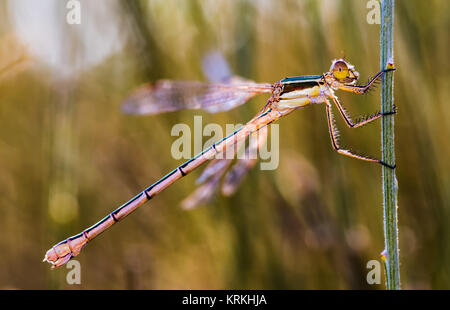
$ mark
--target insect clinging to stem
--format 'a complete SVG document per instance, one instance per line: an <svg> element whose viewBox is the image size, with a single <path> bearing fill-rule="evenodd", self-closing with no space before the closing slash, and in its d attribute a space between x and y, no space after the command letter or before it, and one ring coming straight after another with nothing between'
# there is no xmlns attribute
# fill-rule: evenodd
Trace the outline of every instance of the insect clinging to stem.
<svg viewBox="0 0 450 310"><path fill-rule="evenodd" d="M179 166L92 226L75 235L60 242L46 252L44 260L52 264L52 268L64 265L67 261L76 256L87 243L174 183L207 161L212 160L200 178L209 179L202 191L193 196L188 206L194 204L217 185L219 179L229 166L230 159L212 159L262 129L266 130L268 125L298 109L314 104L324 104L328 122L331 144L334 150L343 155L366 161L380 164L394 170L395 164L384 162L378 159L354 153L350 150L342 148L337 139L337 133L332 112L332 104L336 106L348 127L357 128L369 123L383 116L395 114L396 110L385 113L378 112L372 115L353 121L335 95L335 91L340 90L364 95L381 79L384 74L395 69L393 64L380 71L364 85L356 85L359 74L349 62L341 58L333 60L329 71L321 75L298 76L285 78L272 84L258 83L235 76L227 77L218 82L212 83L162 80L150 85L145 85L136 90L123 106L124 112L132 114L151 114L184 109L202 109L212 113L229 110L245 103L251 98L261 93L271 93L270 97L265 105L256 116L238 130L217 142L189 160ZM225 179L225 192L231 193L248 170L255 164L245 159L237 163ZM257 149L263 144L267 135L263 134L247 147Z"/></svg>

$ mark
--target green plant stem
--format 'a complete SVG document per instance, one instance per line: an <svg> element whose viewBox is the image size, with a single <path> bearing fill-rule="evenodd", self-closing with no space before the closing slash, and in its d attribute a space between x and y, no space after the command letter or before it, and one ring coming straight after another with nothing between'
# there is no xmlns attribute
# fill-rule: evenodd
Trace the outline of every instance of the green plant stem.
<svg viewBox="0 0 450 310"><path fill-rule="evenodd" d="M400 274L399 259L397 207L397 201L398 185L395 173L395 169L383 166L382 171L384 219L385 244L386 258L386 283L387 289L400 289ZM394 8L394 0L382 0L381 5L380 52L381 70L386 69L389 63L393 64ZM382 160L386 163L395 166L394 131L394 115L387 115L382 118ZM381 83L381 110L383 114L394 110L394 75L392 71L386 73Z"/></svg>

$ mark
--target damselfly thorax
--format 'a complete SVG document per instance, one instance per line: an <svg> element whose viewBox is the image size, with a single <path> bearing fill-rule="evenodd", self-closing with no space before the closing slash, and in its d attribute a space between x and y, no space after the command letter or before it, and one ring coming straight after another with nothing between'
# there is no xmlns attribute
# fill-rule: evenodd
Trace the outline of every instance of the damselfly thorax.
<svg viewBox="0 0 450 310"><path fill-rule="evenodd" d="M274 84L281 88L278 100L274 100L274 107L282 111L285 110L300 108L315 103L324 103L330 95L330 90L325 81L324 76L301 76L295 77L286 78Z"/></svg>
<svg viewBox="0 0 450 310"><path fill-rule="evenodd" d="M185 200L187 209L210 197L223 179L222 192L227 195L233 193L247 173L256 164L254 159L239 159L233 167L230 159L219 159L214 156L221 153L229 147L246 140L257 132L264 132L249 144L247 151L257 150L263 145L267 135L266 130L268 125L282 117L300 108L314 104L324 104L329 128L331 144L334 150L343 155L370 162L374 162L393 169L395 163L386 163L378 159L358 154L340 146L332 112L333 103L348 126L352 128L360 127L381 117L394 114L396 110L385 113L378 112L354 121L342 106L334 92L338 90L364 94L379 81L384 73L394 70L393 66L380 71L365 85L356 85L359 74L354 70L354 66L343 59L333 60L329 71L321 75L300 76L286 78L272 84L258 83L235 76L229 77L219 83L212 83L173 81L166 80L142 86L123 104L123 111L130 114L153 114L184 109L202 109L212 113L229 110L243 104L256 95L269 92L271 95L266 104L257 115L245 125L228 136L220 140L191 159L176 168L89 228L59 243L47 251L44 260L50 262L54 268L63 265L71 258L79 254L81 250L87 243L174 183L209 160L209 163L199 178L201 184L193 194Z"/></svg>

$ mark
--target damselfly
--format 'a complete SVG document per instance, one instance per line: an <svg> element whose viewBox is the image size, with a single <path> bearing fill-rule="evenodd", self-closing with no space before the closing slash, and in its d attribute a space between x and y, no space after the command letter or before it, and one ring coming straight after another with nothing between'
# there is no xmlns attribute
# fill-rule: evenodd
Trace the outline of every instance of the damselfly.
<svg viewBox="0 0 450 310"><path fill-rule="evenodd" d="M124 104L124 110L129 113L147 114L178 110L186 108L195 109L203 109L210 112L226 111L243 104L256 95L271 92L271 96L258 114L245 125L230 135L219 141L175 169L95 224L80 233L57 244L47 251L44 260L52 264L52 268L61 266L74 256L78 255L83 247L90 241L175 182L207 161L212 160L199 179L209 179L205 187L191 198L194 204L206 193L210 192L207 187L215 186L231 162L226 159L213 159L216 155L223 153L230 147L254 134L273 122L297 109L313 104L324 104L328 121L331 145L338 153L361 160L378 163L386 167L394 169L396 164L382 162L381 160L357 154L340 146L332 112L332 103L336 106L349 128L357 128L386 115L395 114L396 110L385 113L377 113L362 118L354 122L340 103L335 94L336 89L360 94L364 94L381 79L384 73L395 70L392 66L380 71L365 85L355 85L359 75L352 65L343 59L338 59L333 61L329 71L321 75L289 77L272 84L260 84L234 76L224 83L212 83L169 81L160 81L153 85L146 85L137 90ZM232 192L242 175L255 163L251 160L243 160L237 163L225 184L225 191ZM265 133L248 146L248 150L259 148L266 136Z"/></svg>

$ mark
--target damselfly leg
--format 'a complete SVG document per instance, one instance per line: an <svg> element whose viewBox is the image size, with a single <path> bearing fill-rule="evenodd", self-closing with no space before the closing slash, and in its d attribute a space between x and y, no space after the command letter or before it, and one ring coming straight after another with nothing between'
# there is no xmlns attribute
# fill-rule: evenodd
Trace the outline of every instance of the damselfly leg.
<svg viewBox="0 0 450 310"><path fill-rule="evenodd" d="M381 117L382 116L395 114L397 111L394 105L394 111L387 112L385 113L377 112L371 115L363 116L359 117L357 121L353 122L351 118L341 104L336 96L332 95L331 98L338 109L341 115L349 128L357 128L365 125ZM339 89L359 94L365 94L374 86L375 86L385 72L392 71L396 69L386 69L378 73L365 85L342 85Z"/></svg>
<svg viewBox="0 0 450 310"><path fill-rule="evenodd" d="M353 85L345 84L340 86L339 89L342 90L359 94L364 94L368 92L371 88L377 84L385 72L393 71L397 70L394 68L390 68L381 71L376 74L376 75L372 77L366 85Z"/></svg>
<svg viewBox="0 0 450 310"><path fill-rule="evenodd" d="M334 117L333 117L331 104L328 101L326 104L326 110L329 130L332 147L340 154L347 156L365 161L373 162L382 164L384 166L394 169L395 167L388 164L378 159L373 158L366 156L357 154L349 150L344 149L340 147L339 140L339 135L338 131L335 126L334 121Z"/></svg>

